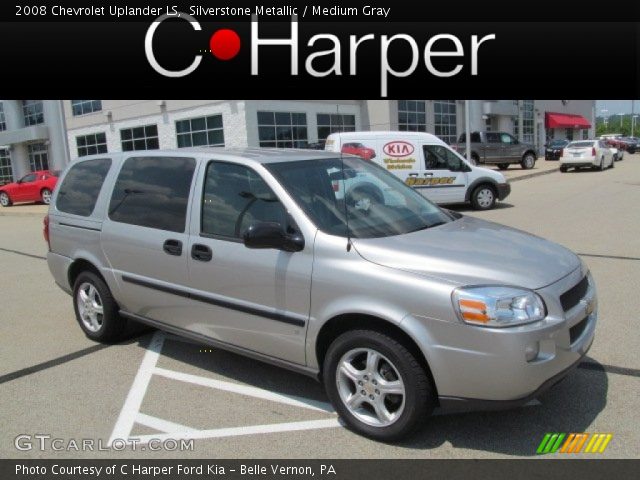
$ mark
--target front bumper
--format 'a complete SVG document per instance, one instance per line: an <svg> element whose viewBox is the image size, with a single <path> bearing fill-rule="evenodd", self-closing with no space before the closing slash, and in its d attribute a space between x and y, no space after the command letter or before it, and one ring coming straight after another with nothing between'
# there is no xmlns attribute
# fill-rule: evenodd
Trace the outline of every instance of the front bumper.
<svg viewBox="0 0 640 480"><path fill-rule="evenodd" d="M511 192L511 185L508 183L497 184L498 195L498 199L500 200L504 200Z"/></svg>
<svg viewBox="0 0 640 480"><path fill-rule="evenodd" d="M547 317L540 322L509 328L486 328L457 323L437 321L428 323L429 340L433 342L425 352L440 398L442 407L451 410L487 409L508 408L525 403L556 383L581 361L593 342L597 320L597 300L595 288L591 285L577 304L565 312L560 302L560 296L577 285L586 273L580 267L566 277L537 291L547 305ZM538 347L538 354L528 361L524 352L531 346Z"/></svg>
<svg viewBox="0 0 640 480"><path fill-rule="evenodd" d="M559 150L557 151L545 151L545 160L559 160L561 155L561 151Z"/></svg>

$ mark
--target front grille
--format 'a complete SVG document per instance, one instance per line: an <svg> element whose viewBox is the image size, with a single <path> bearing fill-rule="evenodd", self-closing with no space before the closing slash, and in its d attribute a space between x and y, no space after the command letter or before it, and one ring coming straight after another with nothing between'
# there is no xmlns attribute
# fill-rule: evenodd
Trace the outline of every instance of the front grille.
<svg viewBox="0 0 640 480"><path fill-rule="evenodd" d="M583 320L571 327L569 331L570 337L570 344L573 344L582 334L585 330L588 322L589 316L586 316Z"/></svg>
<svg viewBox="0 0 640 480"><path fill-rule="evenodd" d="M560 296L560 300L562 307L565 312L575 307L586 294L588 289L588 280L586 275L580 282Z"/></svg>

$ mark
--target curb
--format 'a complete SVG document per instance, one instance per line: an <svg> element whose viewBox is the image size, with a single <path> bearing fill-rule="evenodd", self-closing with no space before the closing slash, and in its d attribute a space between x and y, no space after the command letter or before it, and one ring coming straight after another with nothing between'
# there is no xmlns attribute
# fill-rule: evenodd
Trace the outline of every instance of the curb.
<svg viewBox="0 0 640 480"><path fill-rule="evenodd" d="M0 212L0 217L29 217L31 216L42 217L46 216L46 211L45 213L33 212Z"/></svg>
<svg viewBox="0 0 640 480"><path fill-rule="evenodd" d="M518 181L532 178L549 174L554 173L559 171L559 167L557 168L556 168L540 172L531 173L531 174L524 175L511 179L509 179L509 183L512 183Z"/></svg>

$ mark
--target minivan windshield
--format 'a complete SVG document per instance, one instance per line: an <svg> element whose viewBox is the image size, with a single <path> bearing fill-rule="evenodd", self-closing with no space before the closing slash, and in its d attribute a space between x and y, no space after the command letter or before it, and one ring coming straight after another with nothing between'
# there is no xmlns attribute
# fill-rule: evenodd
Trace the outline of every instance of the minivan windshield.
<svg viewBox="0 0 640 480"><path fill-rule="evenodd" d="M362 238L384 237L404 234L451 222L453 218L393 175L374 163L353 157L343 157L264 164L266 168L272 173L321 231L335 236Z"/></svg>

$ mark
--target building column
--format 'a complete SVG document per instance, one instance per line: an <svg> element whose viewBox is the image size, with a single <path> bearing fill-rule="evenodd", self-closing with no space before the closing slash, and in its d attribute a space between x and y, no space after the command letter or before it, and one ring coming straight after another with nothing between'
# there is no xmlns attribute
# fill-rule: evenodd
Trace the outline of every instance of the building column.
<svg viewBox="0 0 640 480"><path fill-rule="evenodd" d="M14 180L17 180L27 174L31 171L29 161L27 145L23 143L11 145L10 149L10 155Z"/></svg>
<svg viewBox="0 0 640 480"><path fill-rule="evenodd" d="M62 101L56 100L43 101L43 111L45 123L48 127L49 133L48 147L49 163L49 168L53 170L63 170L70 160L69 150L66 132L66 124L62 105Z"/></svg>

